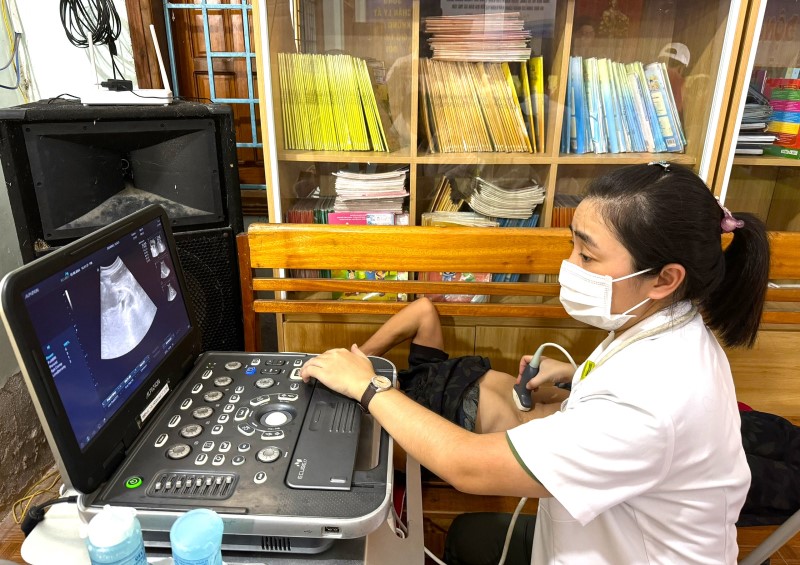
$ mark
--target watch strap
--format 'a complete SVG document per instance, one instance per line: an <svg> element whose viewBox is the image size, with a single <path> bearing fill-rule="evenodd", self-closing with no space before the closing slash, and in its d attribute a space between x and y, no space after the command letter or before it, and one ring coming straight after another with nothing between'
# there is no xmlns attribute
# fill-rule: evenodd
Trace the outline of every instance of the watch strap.
<svg viewBox="0 0 800 565"><path fill-rule="evenodd" d="M391 386L384 388L377 385L375 381L375 376L370 381L369 385L365 390L359 402L359 404L364 413L369 414L369 404L374 396L378 393L388 390Z"/></svg>

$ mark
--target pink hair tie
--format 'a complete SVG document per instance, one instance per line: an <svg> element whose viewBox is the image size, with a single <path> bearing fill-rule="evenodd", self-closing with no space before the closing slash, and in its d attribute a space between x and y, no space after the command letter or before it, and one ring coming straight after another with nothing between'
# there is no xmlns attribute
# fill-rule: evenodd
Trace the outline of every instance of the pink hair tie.
<svg viewBox="0 0 800 565"><path fill-rule="evenodd" d="M742 228L745 224L744 220L736 219L729 210L720 203L724 215L721 221L721 229L723 233L729 233L733 232L736 228Z"/></svg>

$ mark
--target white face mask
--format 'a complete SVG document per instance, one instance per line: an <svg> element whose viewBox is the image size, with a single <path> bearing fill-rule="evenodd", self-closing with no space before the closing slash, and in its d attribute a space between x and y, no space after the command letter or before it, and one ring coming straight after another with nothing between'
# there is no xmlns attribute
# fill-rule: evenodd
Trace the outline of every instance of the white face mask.
<svg viewBox="0 0 800 565"><path fill-rule="evenodd" d="M560 301L569 315L579 321L607 331L614 331L636 316L628 313L647 302L650 298L644 300L621 314L611 314L612 294L612 283L634 277L653 269L647 269L615 279L610 276L592 273L564 259L561 266L559 275L560 291Z"/></svg>

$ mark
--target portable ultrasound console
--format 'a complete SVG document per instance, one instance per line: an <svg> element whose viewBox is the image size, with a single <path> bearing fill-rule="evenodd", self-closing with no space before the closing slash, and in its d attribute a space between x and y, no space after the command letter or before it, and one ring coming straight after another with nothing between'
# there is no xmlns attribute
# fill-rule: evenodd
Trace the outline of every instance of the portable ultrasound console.
<svg viewBox="0 0 800 565"><path fill-rule="evenodd" d="M323 551L336 538L364 537L383 523L389 511L392 485L391 440L355 402L317 383L303 383L298 372L310 355L299 353L200 352L199 333L186 300L185 285L165 211L152 205L8 274L1 283L2 315L35 406L65 483L85 494L84 512L92 514L106 504L136 507L148 544L167 544L169 528L181 513L196 507L213 508L225 521L223 548L309 552ZM395 379L395 367L383 358L371 358L376 372Z"/></svg>

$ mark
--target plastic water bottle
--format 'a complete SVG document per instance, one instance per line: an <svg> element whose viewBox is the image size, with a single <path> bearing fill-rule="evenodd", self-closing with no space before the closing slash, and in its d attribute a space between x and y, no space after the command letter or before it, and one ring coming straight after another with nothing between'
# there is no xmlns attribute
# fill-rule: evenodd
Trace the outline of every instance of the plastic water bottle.
<svg viewBox="0 0 800 565"><path fill-rule="evenodd" d="M147 565L147 561L140 524L137 518L135 509L126 507L113 507L107 504L101 511L92 518L88 525L86 543L92 565Z"/></svg>
<svg viewBox="0 0 800 565"><path fill-rule="evenodd" d="M170 531L170 540L174 565L222 565L221 547L223 528L223 521L214 511L207 509L196 509L188 512L175 521Z"/></svg>

